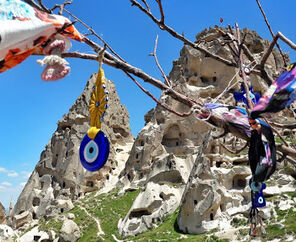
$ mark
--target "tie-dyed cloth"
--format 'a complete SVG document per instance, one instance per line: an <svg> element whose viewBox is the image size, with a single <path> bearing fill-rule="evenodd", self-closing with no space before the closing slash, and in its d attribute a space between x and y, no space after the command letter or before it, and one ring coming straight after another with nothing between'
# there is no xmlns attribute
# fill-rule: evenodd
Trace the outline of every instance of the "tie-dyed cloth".
<svg viewBox="0 0 296 242"><path fill-rule="evenodd" d="M198 118L204 119L215 126L223 128L241 138L246 139L250 138L249 159L250 164L253 176L251 180L258 182L262 182L268 179L273 173L276 167L276 150L274 138L271 127L266 123L260 119L253 120L249 120L247 112L244 108L236 107L222 104L206 103L204 105L204 109L202 113L198 114Z"/></svg>
<svg viewBox="0 0 296 242"><path fill-rule="evenodd" d="M52 54L58 54L70 48L70 41L65 38L69 37L80 42L82 37L73 25L67 26L71 23L70 20L62 16L42 12L19 0L0 0L0 73L12 68L19 64L32 54L43 54L47 55ZM58 43L54 41L58 39Z"/></svg>
<svg viewBox="0 0 296 242"><path fill-rule="evenodd" d="M251 119L256 119L264 113L275 113L280 111L289 106L296 98L296 63L289 66L286 70L282 72L275 82L273 83L259 100L256 106L255 105L250 115Z"/></svg>

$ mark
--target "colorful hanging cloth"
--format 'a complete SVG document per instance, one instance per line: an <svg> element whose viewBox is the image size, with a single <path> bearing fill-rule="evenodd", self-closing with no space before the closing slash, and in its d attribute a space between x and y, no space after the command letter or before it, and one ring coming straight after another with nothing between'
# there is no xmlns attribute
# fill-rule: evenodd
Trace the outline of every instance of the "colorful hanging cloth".
<svg viewBox="0 0 296 242"><path fill-rule="evenodd" d="M289 106L296 98L296 63L289 66L286 70L282 72L275 82L271 85L265 93L259 100L252 110L250 116L253 120L259 117L264 113L275 113L280 111Z"/></svg>
<svg viewBox="0 0 296 242"><path fill-rule="evenodd" d="M205 103L204 108L201 114L198 114L198 118L203 119L217 127L225 129L225 131L233 133L238 136L246 140L251 137L251 131L249 122L246 110L243 108L228 105L217 103Z"/></svg>
<svg viewBox="0 0 296 242"><path fill-rule="evenodd" d="M109 143L108 139L104 133L101 129L101 124L104 120L104 116L106 115L106 110L108 107L108 92L106 89L104 72L101 66L101 62L100 61L99 69L96 80L95 85L92 92L89 106L90 120L90 129L89 129L81 142L79 153L81 162L84 168L90 171L96 171L103 167L107 161L109 154Z"/></svg>
<svg viewBox="0 0 296 242"><path fill-rule="evenodd" d="M242 82L240 91L234 91L233 93L235 101L236 99L236 104L240 102L243 102L249 109L248 102L246 97L246 93L245 88L243 83ZM251 100L253 104L257 104L260 98L260 94L256 92L253 91L253 87L251 84L249 88L249 93Z"/></svg>
<svg viewBox="0 0 296 242"><path fill-rule="evenodd" d="M265 181L270 178L270 177L274 172L276 168L276 149L274 137L271 127L266 125L262 125L256 120L250 120L250 123L252 130L249 149L249 160L252 173L251 183L261 183Z"/></svg>
<svg viewBox="0 0 296 242"><path fill-rule="evenodd" d="M40 64L47 64L47 67L42 74L42 80L56 80L66 75L71 70L67 65L66 67L67 62L59 57L63 52L70 48L71 44L67 37L80 41L82 40L82 36L71 23L70 20L62 16L42 12L19 0L0 0L0 73L10 69L19 64L32 54L50 55L54 55L53 57L45 59Z"/></svg>

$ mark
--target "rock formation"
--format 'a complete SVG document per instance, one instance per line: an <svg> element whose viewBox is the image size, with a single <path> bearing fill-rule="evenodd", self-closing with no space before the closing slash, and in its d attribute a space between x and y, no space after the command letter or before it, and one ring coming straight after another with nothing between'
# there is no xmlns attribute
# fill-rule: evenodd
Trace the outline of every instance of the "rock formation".
<svg viewBox="0 0 296 242"><path fill-rule="evenodd" d="M90 96L96 75L93 75L87 83L85 89L66 115L58 122L57 128L45 149L41 154L40 159L26 185L18 199L13 211L13 224L17 227L22 226L24 220L36 219L44 216L48 218L52 217L61 212L67 211L73 208L73 201L89 192L97 190L102 187L117 167L117 162L114 158L116 153L116 146L125 144L134 140L130 130L128 113L125 107L121 104L114 85L111 81L107 81L106 85L109 92L109 107L105 117L105 121L102 125L102 129L107 136L110 142L110 155L105 167L96 172L89 172L84 169L80 163L78 151L81 141L89 127L88 120L88 104L90 100Z"/></svg>
<svg viewBox="0 0 296 242"><path fill-rule="evenodd" d="M6 214L4 206L0 203L0 224L5 224L6 222Z"/></svg>
<svg viewBox="0 0 296 242"><path fill-rule="evenodd" d="M194 115L184 118L179 117L165 110L161 106L157 106L145 115L145 126L138 135L132 148L130 156L120 177L121 184L127 187L144 187L144 191L140 193L126 217L119 222L119 230L122 235L135 235L153 227L155 223L180 205L180 209L178 220L179 228L186 233L202 233L221 226L226 221L231 221L230 216L235 215L227 212L239 208L244 212L250 207L246 206L250 201L248 183L251 173L250 169L245 166L247 160L246 156L231 157L222 149L220 142L229 147L241 147L244 142L230 134L223 139L211 141L205 153L203 170L196 173L188 190L184 190L186 184L195 159L198 148L210 127L206 122L198 120ZM212 102L226 87L231 79L238 82L236 89L240 88L238 69L226 65L189 46L185 45L180 53L180 58L173 62L173 68L168 77L174 89L196 100L203 102ZM233 59L230 50L221 44L221 36L215 27L203 31L196 36L196 41L213 53L227 59ZM260 58L269 42L259 37L256 32L244 29L242 34L247 34L245 41L255 58ZM274 77L280 73L284 61L275 49L267 60L267 72ZM162 92L160 100L179 112L189 112L188 108ZM260 92L268 87L260 77L251 74L250 78L255 90ZM232 94L233 88L217 102L235 104ZM246 65L252 65L246 57ZM184 199L181 204L182 192Z"/></svg>
<svg viewBox="0 0 296 242"><path fill-rule="evenodd" d="M19 227L33 219L43 217L47 219L54 218L63 222L62 228L56 233L52 230L46 233L38 230L37 226L22 236L20 241L27 241L33 238L53 240L76 241L83 233L72 220L75 216L71 213L58 215L57 214L71 209L75 200L83 197L86 193L99 190L94 196L89 196L86 203L97 203L92 198L99 194L108 192L117 184L121 189L118 195L122 195L127 190L142 189L127 214L118 221L118 230L121 236L137 235L155 227L168 215L179 209L176 225L183 233L199 234L215 229L226 229L233 228L232 220L247 217L250 206L250 189L248 185L251 174L246 153L234 156L225 150L221 144L229 148L240 148L246 143L230 134L220 139L206 138L211 128L207 123L198 119L194 115L184 118L179 117L158 106L148 112L145 116L145 127L141 130L129 151L133 141L128 124L128 115L126 109L121 106L112 82L107 82L110 93L110 108L102 128L112 143L110 157L105 167L98 172L92 173L85 171L79 163L78 148L82 138L89 127L87 123L87 106L94 77L92 77L81 95L60 122L51 140L42 153L40 160L18 200L13 213L13 226ZM239 88L239 77L237 68L227 66L186 45L180 51L180 58L173 62L173 68L168 77L174 89L200 102L212 102L225 88L231 79L238 84L216 102L234 104L232 91ZM266 196L275 196L285 192L295 191L296 170L290 167L286 168L274 174L265 192ZM232 58L230 51L217 40L221 37L215 27L203 31L196 36L196 41L214 53L228 59ZM245 41L255 58L260 58L268 43L252 31L245 29L242 33L247 33ZM267 62L267 72L274 77L279 74L284 63L275 49ZM163 92L159 100L180 112L189 112L188 108ZM251 74L251 79L255 90L260 92L268 86L257 76ZM282 210L296 205L296 197L279 202ZM76 205L91 217L97 212L91 206L84 208L80 200ZM264 208L264 218L271 218L275 212L275 205ZM92 219L100 228L95 236L104 234L97 216ZM272 186L274 177L281 188ZM221 237L233 238L231 233L227 236L221 232ZM285 111L285 118L289 118L289 111ZM218 133L222 130L216 128L212 132ZM208 144L202 145L204 140L209 140ZM112 233L113 239L117 241L116 236ZM246 65L251 64L246 58Z"/></svg>

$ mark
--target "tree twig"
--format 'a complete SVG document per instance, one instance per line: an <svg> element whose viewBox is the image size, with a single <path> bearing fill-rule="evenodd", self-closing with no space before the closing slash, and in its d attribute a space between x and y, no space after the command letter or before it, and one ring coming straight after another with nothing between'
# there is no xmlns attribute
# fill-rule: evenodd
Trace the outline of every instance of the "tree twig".
<svg viewBox="0 0 296 242"><path fill-rule="evenodd" d="M74 18L84 26L94 35L101 41L103 42L103 44L107 46L107 47L111 52L112 53L120 59L121 61L126 62L123 58L122 58L107 44L105 40L98 35L95 31L84 22L81 20L76 16L66 9L63 10L68 13L68 14Z"/></svg>
<svg viewBox="0 0 296 242"><path fill-rule="evenodd" d="M56 9L56 8L60 8L59 15L62 15L64 10L65 10L65 6L68 5L72 4L72 0L65 0L63 4L57 4L50 10L52 11Z"/></svg>
<svg viewBox="0 0 296 242"><path fill-rule="evenodd" d="M44 9L33 0L24 0L24 2L28 3L28 4L37 9L40 11L46 11L46 9Z"/></svg>
<svg viewBox="0 0 296 242"><path fill-rule="evenodd" d="M238 154L244 150L249 144L249 142L246 142L246 143L243 147L239 149L234 151L229 148L222 143L221 144L222 147L227 151L233 154Z"/></svg>
<svg viewBox="0 0 296 242"><path fill-rule="evenodd" d="M281 124L272 122L268 122L271 124L276 127L281 128L291 129L295 129L296 128L296 124L295 123L293 124Z"/></svg>
<svg viewBox="0 0 296 242"><path fill-rule="evenodd" d="M141 0L144 4L149 12L151 12L149 5L147 4L146 0Z"/></svg>
<svg viewBox="0 0 296 242"><path fill-rule="evenodd" d="M160 22L164 24L164 20L165 18L163 9L162 5L161 0L156 0L158 4L160 12L161 17Z"/></svg>
<svg viewBox="0 0 296 242"><path fill-rule="evenodd" d="M283 41L293 49L296 50L296 45L289 39L280 32L278 32L273 39L268 48L264 54L261 59L260 65L263 66L264 66L266 62L276 43L279 37L282 41Z"/></svg>
<svg viewBox="0 0 296 242"><path fill-rule="evenodd" d="M39 5L42 7L43 11L44 11L51 14L52 12L53 11L49 9L43 4L42 0L38 0Z"/></svg>
<svg viewBox="0 0 296 242"><path fill-rule="evenodd" d="M265 13L263 9L259 0L256 0L258 6L264 18L266 24L274 40L275 36L268 21ZM276 45L279 50L280 53L283 59L285 67L286 66L287 66L286 60L284 55L278 43L276 41Z"/></svg>
<svg viewBox="0 0 296 242"><path fill-rule="evenodd" d="M180 117L187 117L191 115L193 111L193 109L192 107L188 113L182 113L178 112L167 105L163 103L162 103L157 99L147 90L136 80L131 76L128 72L124 71L127 76L131 79L132 79L135 84L145 93L150 97L159 105L165 109L176 115Z"/></svg>
<svg viewBox="0 0 296 242"><path fill-rule="evenodd" d="M163 23L159 20L154 17L152 13L147 11L140 3L135 0L130 0L133 6L136 6L143 12L151 18L153 22L154 22L158 25L161 30L165 30L166 31L174 37L182 41L183 43L188 45L202 52L218 61L222 62L227 65L236 67L236 63L233 62L223 58L210 52L197 44L194 43L189 40L182 35L178 33L170 27Z"/></svg>
<svg viewBox="0 0 296 242"><path fill-rule="evenodd" d="M157 56L157 52L158 38L158 34L156 37L154 50L153 54L152 54L159 69L160 70L165 81L165 84L169 86L170 88L171 86L171 84L164 72L159 63Z"/></svg>
<svg viewBox="0 0 296 242"><path fill-rule="evenodd" d="M249 88L246 76L243 65L244 63L243 58L243 54L240 47L241 45L240 35L240 31L237 23L235 24L236 28L237 36L238 46L237 46L239 54L239 65L243 80L244 86L246 93L246 97L248 104L249 108L251 109L253 108L253 104L250 97ZM247 109L246 109L247 111L249 110Z"/></svg>

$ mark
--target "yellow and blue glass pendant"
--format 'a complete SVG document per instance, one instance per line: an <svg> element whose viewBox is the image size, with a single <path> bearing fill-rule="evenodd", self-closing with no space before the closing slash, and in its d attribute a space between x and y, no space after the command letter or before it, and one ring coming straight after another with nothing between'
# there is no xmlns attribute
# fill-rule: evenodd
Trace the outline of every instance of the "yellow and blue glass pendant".
<svg viewBox="0 0 296 242"><path fill-rule="evenodd" d="M90 128L87 132L82 141L80 145L79 154L81 163L83 167L89 171L96 171L103 167L108 159L110 146L108 139L104 133L101 129L101 122L103 122L106 111L108 107L108 91L106 91L105 81L105 77L104 72L101 66L101 61L100 64L99 71L97 76L95 85L93 89L89 106L90 120Z"/></svg>

